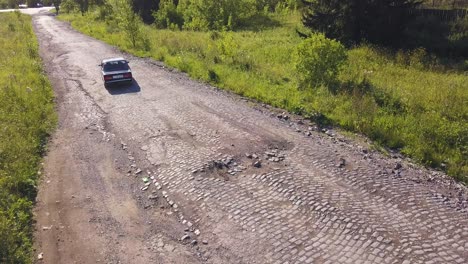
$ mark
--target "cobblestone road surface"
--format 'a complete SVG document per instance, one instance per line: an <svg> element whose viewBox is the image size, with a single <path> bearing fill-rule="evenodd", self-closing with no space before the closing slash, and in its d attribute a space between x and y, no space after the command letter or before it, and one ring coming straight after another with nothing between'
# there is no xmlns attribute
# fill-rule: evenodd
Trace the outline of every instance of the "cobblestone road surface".
<svg viewBox="0 0 468 264"><path fill-rule="evenodd" d="M36 28L41 44L55 54L44 59L53 66L48 74L64 81L72 93L83 93L94 106L74 115L82 121L81 134L94 127L102 133L102 140L126 152L130 166L123 169L124 181L136 181L136 194L143 208L156 211L162 207L152 205L150 194L158 196L163 207L170 208L169 214L185 227L179 243L193 248L199 262L250 263L468 263L468 215L466 209L466 191L440 173L429 171L410 164L397 156L387 158L332 131L318 131L312 125L299 123L268 108L250 102L191 80L183 74L170 71L158 63L125 55L109 46L71 30L69 26L49 16L35 17ZM130 59L136 82L130 87L103 88L97 65L100 59L114 56L124 56ZM149 250L154 250L154 241L148 239Z"/></svg>

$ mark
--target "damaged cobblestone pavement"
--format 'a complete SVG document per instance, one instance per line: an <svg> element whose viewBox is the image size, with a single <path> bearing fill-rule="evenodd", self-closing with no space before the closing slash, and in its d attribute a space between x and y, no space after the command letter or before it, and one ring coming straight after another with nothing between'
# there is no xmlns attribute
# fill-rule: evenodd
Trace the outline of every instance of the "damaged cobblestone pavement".
<svg viewBox="0 0 468 264"><path fill-rule="evenodd" d="M36 249L42 263L405 263L468 263L468 197L466 188L441 172L423 168L397 153L382 154L374 150L366 139L356 136L351 139L332 128L321 128L298 117L191 80L184 74L167 68L159 62L133 57L101 42L76 32L67 24L47 14L33 16L35 31L39 39L41 55L56 93L60 124L50 144L36 207ZM123 57L129 60L135 80L131 86L104 87L97 65L102 58Z"/></svg>

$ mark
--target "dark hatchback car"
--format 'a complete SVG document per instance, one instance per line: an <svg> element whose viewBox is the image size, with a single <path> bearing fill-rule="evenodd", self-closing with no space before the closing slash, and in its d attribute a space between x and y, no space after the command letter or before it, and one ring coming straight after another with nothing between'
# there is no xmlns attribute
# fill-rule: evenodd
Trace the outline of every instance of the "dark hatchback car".
<svg viewBox="0 0 468 264"><path fill-rule="evenodd" d="M102 76L105 86L114 83L132 83L133 79L132 72L128 64L129 62L123 58L112 58L110 59L104 59L99 66L101 67Z"/></svg>

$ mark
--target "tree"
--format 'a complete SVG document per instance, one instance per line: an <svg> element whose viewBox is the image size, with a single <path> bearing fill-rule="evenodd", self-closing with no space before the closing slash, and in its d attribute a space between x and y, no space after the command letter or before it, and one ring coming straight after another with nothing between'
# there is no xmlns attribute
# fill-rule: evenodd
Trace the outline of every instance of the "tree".
<svg viewBox="0 0 468 264"><path fill-rule="evenodd" d="M136 47L138 41L141 37L141 18L135 13L131 7L130 0L113 0L111 4L112 4L115 11L116 19L120 28L123 30L129 39L133 47Z"/></svg>
<svg viewBox="0 0 468 264"><path fill-rule="evenodd" d="M84 13L88 11L89 5L89 1L87 0L78 0L78 3L80 7L80 12L81 10L82 15L84 15Z"/></svg>
<svg viewBox="0 0 468 264"><path fill-rule="evenodd" d="M348 45L356 44L366 40L373 43L386 44L393 44L398 43L403 35L402 33L412 18L410 10L415 8L422 3L420 0L302 0L305 7L303 12L302 21L304 25L324 33L328 37L337 39Z"/></svg>
<svg viewBox="0 0 468 264"><path fill-rule="evenodd" d="M62 1L60 0L53 0L53 3L55 7L56 11L56 15L58 15L60 9L60 5Z"/></svg>

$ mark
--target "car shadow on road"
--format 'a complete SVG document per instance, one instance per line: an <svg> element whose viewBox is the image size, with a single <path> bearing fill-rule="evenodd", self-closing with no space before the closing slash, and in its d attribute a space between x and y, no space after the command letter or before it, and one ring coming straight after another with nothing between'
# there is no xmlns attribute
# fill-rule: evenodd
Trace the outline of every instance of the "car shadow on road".
<svg viewBox="0 0 468 264"><path fill-rule="evenodd" d="M125 83L120 83L110 84L106 86L106 90L112 95L118 95L132 93L137 93L141 91L141 88L138 83L134 78L133 81L131 84Z"/></svg>

